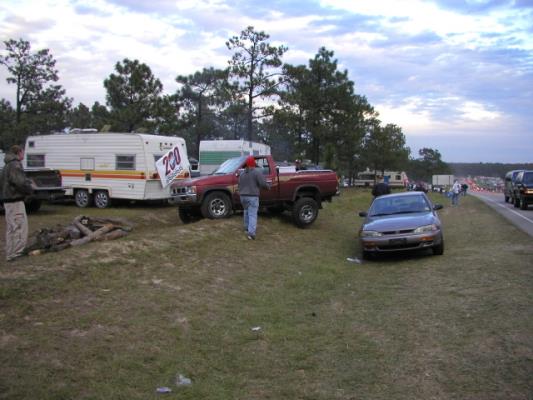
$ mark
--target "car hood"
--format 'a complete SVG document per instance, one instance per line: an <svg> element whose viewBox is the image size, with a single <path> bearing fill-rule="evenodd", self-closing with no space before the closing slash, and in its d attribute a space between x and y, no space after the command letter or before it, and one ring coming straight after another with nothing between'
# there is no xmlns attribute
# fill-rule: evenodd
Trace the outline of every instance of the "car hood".
<svg viewBox="0 0 533 400"><path fill-rule="evenodd" d="M211 175L205 176L174 181L171 186L174 188L181 187L194 186L209 185L213 185L222 184L227 185L230 178L231 180L231 174L226 174L224 175Z"/></svg>
<svg viewBox="0 0 533 400"><path fill-rule="evenodd" d="M440 222L434 214L430 212L423 212L425 213L401 214L372 217L367 217L363 226L365 230L371 230L380 232L387 231L403 230L414 229L418 227L435 223L440 226Z"/></svg>

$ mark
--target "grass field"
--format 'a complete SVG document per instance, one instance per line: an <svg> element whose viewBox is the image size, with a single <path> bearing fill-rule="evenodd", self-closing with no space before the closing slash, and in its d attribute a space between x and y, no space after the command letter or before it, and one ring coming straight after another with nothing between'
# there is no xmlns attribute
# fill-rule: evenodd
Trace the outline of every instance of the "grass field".
<svg viewBox="0 0 533 400"><path fill-rule="evenodd" d="M533 399L533 240L473 197L461 198L460 207L449 208L447 198L433 197L446 205L439 213L445 226L446 251L442 257L428 253L379 258L360 264L347 261L347 257L359 257L356 235L361 221L356 212L367 208L371 197L367 191L347 189L323 209L311 229L297 230L286 217L260 216L257 241L248 241L242 231L240 214L221 221L204 220L190 225L180 224L174 207L115 207L104 210L47 205L38 213L30 216L30 231L70 222L77 215L122 216L136 224L129 236L115 241L93 243L56 253L27 257L9 264L0 261L0 399L149 399L158 397L184 399ZM192 385L176 385L176 376L180 374L192 380ZM156 394L156 388L165 386L173 390L169 395ZM2 217L0 232L3 244L5 225Z"/></svg>

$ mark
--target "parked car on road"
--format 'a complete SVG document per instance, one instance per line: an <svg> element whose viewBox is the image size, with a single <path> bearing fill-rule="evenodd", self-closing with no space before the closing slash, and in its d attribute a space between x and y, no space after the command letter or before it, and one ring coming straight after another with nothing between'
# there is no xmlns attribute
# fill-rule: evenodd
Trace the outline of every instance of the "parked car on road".
<svg viewBox="0 0 533 400"><path fill-rule="evenodd" d="M404 192L395 194L386 195L375 198L367 212L360 212L359 216L366 217L360 229L359 235L363 258L367 258L372 254L424 249L431 249L435 255L442 255L444 251L444 241L441 222L435 211L443 207L439 204L433 204L424 192Z"/></svg>
<svg viewBox="0 0 533 400"><path fill-rule="evenodd" d="M520 209L525 210L527 209L529 204L533 203L533 170L526 170L518 173L514 181L513 186L513 203L516 208L520 207Z"/></svg>
<svg viewBox="0 0 533 400"><path fill-rule="evenodd" d="M515 180L518 173L522 171L523 170L512 170L508 172L507 172L504 179L504 199L506 203L510 201L514 204L513 191L513 185Z"/></svg>

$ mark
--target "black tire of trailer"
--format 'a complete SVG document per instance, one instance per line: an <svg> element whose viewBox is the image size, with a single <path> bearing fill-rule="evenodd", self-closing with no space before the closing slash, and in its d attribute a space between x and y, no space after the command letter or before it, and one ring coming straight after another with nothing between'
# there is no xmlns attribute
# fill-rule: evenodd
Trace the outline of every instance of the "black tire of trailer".
<svg viewBox="0 0 533 400"><path fill-rule="evenodd" d="M294 224L300 228L306 228L310 226L316 219L318 215L319 209L318 203L314 199L310 197L300 197L294 204L292 210L292 217Z"/></svg>
<svg viewBox="0 0 533 400"><path fill-rule="evenodd" d="M104 190L99 190L94 192L94 205L98 208L103 209L109 207L111 204L111 199L110 199L108 191Z"/></svg>
<svg viewBox="0 0 533 400"><path fill-rule="evenodd" d="M92 204L92 195L85 189L76 189L75 192L74 197L76 206L77 206L81 208L85 208Z"/></svg>
<svg viewBox="0 0 533 400"><path fill-rule="evenodd" d="M204 199L201 206L201 213L204 218L213 219L219 219L226 218L230 216L232 211L231 201L228 195L222 192L217 191L208 194Z"/></svg>

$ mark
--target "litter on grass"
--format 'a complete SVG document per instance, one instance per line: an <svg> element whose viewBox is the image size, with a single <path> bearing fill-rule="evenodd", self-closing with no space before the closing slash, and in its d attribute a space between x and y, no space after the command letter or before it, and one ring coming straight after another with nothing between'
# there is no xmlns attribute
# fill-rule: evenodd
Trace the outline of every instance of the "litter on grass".
<svg viewBox="0 0 533 400"><path fill-rule="evenodd" d="M354 263L361 264L362 262L359 258L353 257L354 258L349 257L348 256L347 261Z"/></svg>

